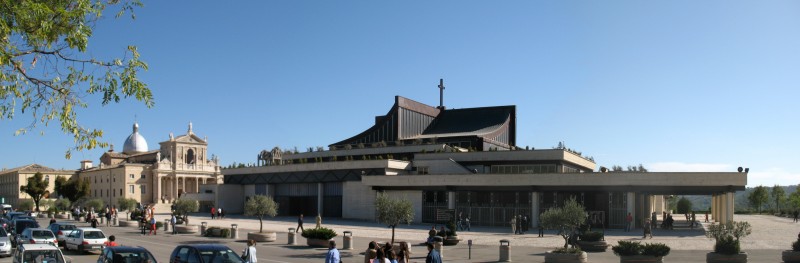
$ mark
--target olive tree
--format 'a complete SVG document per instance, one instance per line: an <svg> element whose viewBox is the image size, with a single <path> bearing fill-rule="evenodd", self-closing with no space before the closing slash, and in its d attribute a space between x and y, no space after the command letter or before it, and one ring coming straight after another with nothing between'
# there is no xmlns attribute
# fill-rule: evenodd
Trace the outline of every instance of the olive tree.
<svg viewBox="0 0 800 263"><path fill-rule="evenodd" d="M36 211L39 211L40 200L50 193L48 193L47 188L50 182L45 180L43 174L38 172L31 177L27 178L27 184L20 186L20 191L27 194L31 196L35 205Z"/></svg>
<svg viewBox="0 0 800 263"><path fill-rule="evenodd" d="M544 228L559 230L560 234L565 241L564 247L566 248L570 243L569 241L577 235L576 231L586 218L586 212L584 207L575 200L574 196L565 202L562 207L553 207L542 213L540 217L541 223Z"/></svg>
<svg viewBox="0 0 800 263"><path fill-rule="evenodd" d="M188 214L189 213L197 212L199 209L199 204L197 200L179 199L174 202L175 208L175 213L180 216L184 217L184 224L189 225Z"/></svg>
<svg viewBox="0 0 800 263"><path fill-rule="evenodd" d="M682 197L678 200L677 205L677 213L682 214L686 214L691 213L692 209L692 202L688 199L686 197Z"/></svg>
<svg viewBox="0 0 800 263"><path fill-rule="evenodd" d="M391 243L394 244L396 226L400 224L409 224L413 221L414 215L414 211L412 203L407 199L395 199L388 197L388 195L384 193L380 193L377 197L375 205L377 214L377 218L379 222L386 224L392 228L392 236Z"/></svg>
<svg viewBox="0 0 800 263"><path fill-rule="evenodd" d="M260 226L259 234L263 232L263 216L276 217L279 204L274 201L272 197L267 196L263 195L257 195L251 197L245 204L245 215L252 216L257 216L259 220Z"/></svg>
<svg viewBox="0 0 800 263"><path fill-rule="evenodd" d="M748 200L751 205L757 209L758 213L761 213L761 208L762 210L763 205L767 203L769 199L769 194L767 188L764 186L758 186L748 195Z"/></svg>
<svg viewBox="0 0 800 263"><path fill-rule="evenodd" d="M136 199L130 198L119 197L117 200L117 208L122 211L125 211L127 217L129 221L130 219L130 214L135 208L136 210L137 203L138 203Z"/></svg>

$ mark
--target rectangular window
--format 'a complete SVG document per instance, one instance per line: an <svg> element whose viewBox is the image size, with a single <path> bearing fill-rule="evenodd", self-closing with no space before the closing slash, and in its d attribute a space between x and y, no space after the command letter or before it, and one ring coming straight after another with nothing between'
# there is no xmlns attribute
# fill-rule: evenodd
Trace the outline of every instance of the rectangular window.
<svg viewBox="0 0 800 263"><path fill-rule="evenodd" d="M131 194L135 193L135 190L134 185L129 185L129 191Z"/></svg>
<svg viewBox="0 0 800 263"><path fill-rule="evenodd" d="M121 188L119 192L120 192L120 196L123 196L123 189Z"/></svg>
<svg viewBox="0 0 800 263"><path fill-rule="evenodd" d="M146 174L142 173L141 176L142 179L145 179L146 178Z"/></svg>
<svg viewBox="0 0 800 263"><path fill-rule="evenodd" d="M146 194L146 185L140 185L140 190L141 194Z"/></svg>
<svg viewBox="0 0 800 263"><path fill-rule="evenodd" d="M134 174L130 174L129 177L130 179L134 179L135 177L135 175Z"/></svg>
<svg viewBox="0 0 800 263"><path fill-rule="evenodd" d="M421 167L417 167L417 170L418 174L422 175L429 174L429 167L425 166L419 166Z"/></svg>

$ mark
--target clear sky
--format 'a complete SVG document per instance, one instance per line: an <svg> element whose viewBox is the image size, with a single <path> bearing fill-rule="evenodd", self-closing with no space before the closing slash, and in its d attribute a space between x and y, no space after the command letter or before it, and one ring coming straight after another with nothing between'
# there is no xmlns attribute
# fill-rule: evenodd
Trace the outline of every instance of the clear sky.
<svg viewBox="0 0 800 263"><path fill-rule="evenodd" d="M152 150L171 133L184 134L191 120L196 134L209 138L209 152L218 156L224 166L234 162L254 162L259 151L276 146L303 149L331 144L370 128L375 116L387 113L396 94L432 105L438 104L438 79L445 78L445 104L448 108L517 105L517 145L551 149L563 140L567 146L594 158L599 166L643 164L652 171L735 171L737 166L750 167L749 186L799 183L800 115L800 1L723 1L247 1L145 1L135 20L107 18L98 25L88 48L97 57L120 56L128 44L137 45L150 70L139 74L154 93L156 105L152 110L131 102L101 107L98 98L87 98L92 105L79 116L84 124L105 130L105 137L120 151L135 119ZM76 152L71 160L64 160L64 150L73 145L72 138L59 132L57 123L24 136L13 137L13 131L30 123L30 119L22 118L0 122L0 167L11 168L35 162L55 168L77 169L82 158L97 161L104 150Z"/></svg>

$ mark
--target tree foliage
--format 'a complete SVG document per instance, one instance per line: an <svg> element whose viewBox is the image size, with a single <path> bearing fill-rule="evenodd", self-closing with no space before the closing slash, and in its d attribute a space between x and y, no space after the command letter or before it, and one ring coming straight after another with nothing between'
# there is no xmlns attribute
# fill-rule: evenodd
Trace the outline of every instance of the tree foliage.
<svg viewBox="0 0 800 263"><path fill-rule="evenodd" d="M788 200L789 204L791 205L794 210L796 210L800 209L800 186L799 184L796 188L795 192L789 195Z"/></svg>
<svg viewBox="0 0 800 263"><path fill-rule="evenodd" d="M24 211L27 210L33 210L34 204L31 200L22 200L18 205L20 209Z"/></svg>
<svg viewBox="0 0 800 263"><path fill-rule="evenodd" d="M391 243L394 243L395 231L396 226L400 224L410 224L414 218L414 212L413 205L409 199L395 199L388 197L388 195L384 193L380 193L377 197L375 205L376 208L377 218L379 222L386 224L392 228L392 236Z"/></svg>
<svg viewBox="0 0 800 263"><path fill-rule="evenodd" d="M36 211L39 211L39 205L42 198L47 194L50 194L46 191L49 184L49 181L44 180L43 173L37 172L31 177L27 178L27 184L20 186L20 191L28 194L32 198L35 205Z"/></svg>
<svg viewBox="0 0 800 263"><path fill-rule="evenodd" d="M761 210L764 204L766 204L769 200L769 194L767 188L764 186L757 186L750 194L748 197L748 200L751 205L752 206L757 209L758 213L761 213Z"/></svg>
<svg viewBox="0 0 800 263"><path fill-rule="evenodd" d="M775 208L778 212L779 211L781 210L786 199L786 196L785 191L782 186L776 185L771 189L771 195L772 199L775 203Z"/></svg>
<svg viewBox="0 0 800 263"><path fill-rule="evenodd" d="M137 203L138 203L136 199L130 198L119 197L117 200L117 209L121 211L125 211L127 217L129 221L130 219L130 214L135 208L136 210Z"/></svg>
<svg viewBox="0 0 800 263"><path fill-rule="evenodd" d="M565 241L564 247L567 247L571 238L573 238L573 235L577 235L576 231L581 224L585 221L586 216L586 212L583 206L578 203L576 199L572 197L565 202L563 206L559 207L553 207L542 213L540 217L541 223L544 228L559 230L560 234Z"/></svg>
<svg viewBox="0 0 800 263"><path fill-rule="evenodd" d="M691 213L692 209L692 202L686 198L682 197L678 200L677 205L677 213L682 214L684 214Z"/></svg>
<svg viewBox="0 0 800 263"><path fill-rule="evenodd" d="M263 233L263 218L265 215L271 217L276 217L279 204L274 201L272 197L267 196L263 195L257 195L250 198L245 204L245 215L252 216L258 216L260 224L260 228L259 233Z"/></svg>
<svg viewBox="0 0 800 263"><path fill-rule="evenodd" d="M74 203L80 199L89 195L91 188L91 184L89 180L85 179L79 179L77 178L69 180L61 176L58 176L55 181L54 190L59 195L70 200L70 201Z"/></svg>
<svg viewBox="0 0 800 263"><path fill-rule="evenodd" d="M179 199L174 202L175 208L175 213L184 217L184 223L188 225L188 216L187 218L188 213L190 213L197 212L199 208L199 204L197 200Z"/></svg>
<svg viewBox="0 0 800 263"><path fill-rule="evenodd" d="M83 205L91 209L92 208L94 208L94 211L97 212L103 211L105 207L105 204L103 200L99 198L92 198L94 199L87 200Z"/></svg>
<svg viewBox="0 0 800 263"><path fill-rule="evenodd" d="M124 56L120 58L95 58L88 49L95 25L100 20L107 9L116 9L118 18L128 11L134 19L133 8L143 6L139 0L61 0L46 1L26 0L0 0L0 88L0 119L13 119L17 111L31 116L31 124L18 130L15 134L24 134L41 124L46 126L53 120L59 121L62 132L73 135L75 146L66 151L65 157L70 158L72 150L92 149L96 147L106 147L109 143L98 140L103 136L103 131L82 126L78 120L76 109L89 107L86 98L99 97L102 105L119 102L121 98L132 97L150 107L154 105L151 92L139 78L137 73L148 69L147 64L139 59L140 55L135 46L128 46Z"/></svg>

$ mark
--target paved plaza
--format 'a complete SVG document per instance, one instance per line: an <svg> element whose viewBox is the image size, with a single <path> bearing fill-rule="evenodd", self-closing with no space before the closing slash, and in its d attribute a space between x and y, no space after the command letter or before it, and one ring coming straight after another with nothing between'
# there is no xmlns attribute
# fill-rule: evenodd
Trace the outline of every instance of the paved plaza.
<svg viewBox="0 0 800 263"><path fill-rule="evenodd" d="M470 231L459 231L459 237L465 240L457 246L445 247L443 254L446 262L496 262L498 258L498 245L500 239L508 239L511 243L511 259L515 262L543 262L545 251L563 245L563 239L548 230L543 238L536 237L535 231L524 235L511 235L510 229L482 227L477 227ZM133 246L143 246L152 252L160 262L168 262L169 254L176 245L190 243L222 243L240 253L245 247L244 238L247 232L257 231L259 225L258 220L236 216L219 220L212 220L207 216L197 214L189 219L192 224L207 222L209 226L230 227L231 224L239 224L239 239L208 238L197 235L181 234L173 236L160 231L157 236L142 236L135 227L101 227L108 235L115 234L122 245ZM800 224L793 223L791 219L762 215L736 215L736 219L750 222L753 226L753 234L743 239L742 248L750 254L750 262L780 262L780 251L788 249L800 230ZM287 230L291 227L296 227L295 218L286 217L263 221L265 231L278 231L278 242L258 244L258 262L322 262L327 249L307 247L303 238L298 235L298 245L287 245ZM654 238L643 241L665 243L673 249L667 258L668 262L704 262L705 254L713 249L713 241L704 236L701 229L687 229L684 221L677 220L676 231L656 230ZM352 231L354 236L354 249L343 251L343 262L363 262L363 253L369 241L388 241L391 237L391 229L375 223L343 220L324 220L323 225L337 231L340 235L336 239L341 247L341 232ZM396 239L412 242L412 262L424 262L426 247L418 245L424 240L430 225L413 225L397 228ZM625 232L620 230L607 230L605 239L614 245L618 240L641 240L640 231ZM618 258L610 250L606 252L589 253L589 262L620 262ZM79 254L71 251L64 253L76 263L94 262L99 254ZM470 259L470 250L466 243L468 239L473 240ZM11 258L2 258L0 263L11 262ZM314 223L306 222L305 227L314 227ZM40 224L47 225L47 220L40 220ZM161 215L162 223L167 215ZM76 223L80 226L87 226L83 223Z"/></svg>

